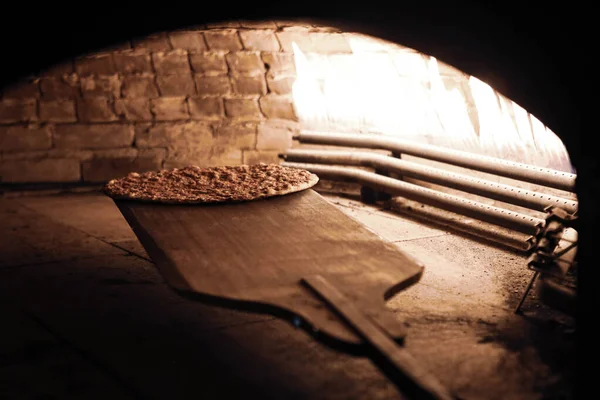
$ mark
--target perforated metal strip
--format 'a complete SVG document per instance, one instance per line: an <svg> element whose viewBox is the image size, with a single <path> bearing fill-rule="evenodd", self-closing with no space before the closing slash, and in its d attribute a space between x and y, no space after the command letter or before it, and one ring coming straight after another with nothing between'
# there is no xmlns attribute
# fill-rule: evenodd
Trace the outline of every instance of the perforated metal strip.
<svg viewBox="0 0 600 400"><path fill-rule="evenodd" d="M282 155L285 160L293 162L302 162L324 164L350 165L370 167L384 170L442 185L455 189L532 209L538 211L544 211L547 206L553 205L558 206L570 213L576 213L579 204L572 200L520 188L462 174L446 171L442 169L424 166L420 164L391 157L376 153L322 150L291 149Z"/></svg>
<svg viewBox="0 0 600 400"><path fill-rule="evenodd" d="M284 162L281 165L309 170L317 175L322 179L340 180L357 183L393 194L401 196L450 211L455 212L474 218L536 236L544 226L544 220L523 214L459 197L391 178L364 171L356 168L329 166L314 164Z"/></svg>
<svg viewBox="0 0 600 400"><path fill-rule="evenodd" d="M303 143L310 143L328 145L389 150L395 152L402 153L485 172L491 173L540 185L568 191L574 191L576 175L570 173L518 163L487 156L406 141L391 137L371 134L355 134L303 131L293 138Z"/></svg>

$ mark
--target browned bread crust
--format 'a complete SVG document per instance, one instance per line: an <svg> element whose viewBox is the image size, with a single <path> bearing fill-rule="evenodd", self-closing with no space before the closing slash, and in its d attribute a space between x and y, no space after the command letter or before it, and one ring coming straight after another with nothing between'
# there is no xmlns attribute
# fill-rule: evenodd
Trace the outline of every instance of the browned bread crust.
<svg viewBox="0 0 600 400"><path fill-rule="evenodd" d="M248 201L283 195L307 189L315 185L319 180L317 176L306 170L282 166L275 164L266 164L211 167L203 167L191 166L147 172L140 174L134 172L125 177L112 180L105 185L104 192L113 199L142 201L169 204L199 204Z"/></svg>

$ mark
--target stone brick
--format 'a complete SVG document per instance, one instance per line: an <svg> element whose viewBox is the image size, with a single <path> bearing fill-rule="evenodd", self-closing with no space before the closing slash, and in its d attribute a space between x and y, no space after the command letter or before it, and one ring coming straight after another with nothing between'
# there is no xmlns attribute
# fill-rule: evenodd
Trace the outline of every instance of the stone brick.
<svg viewBox="0 0 600 400"><path fill-rule="evenodd" d="M51 100L49 101L40 101L39 105L40 113L40 120L46 122L77 122L76 107L74 100Z"/></svg>
<svg viewBox="0 0 600 400"><path fill-rule="evenodd" d="M113 75L99 76L100 77L94 76L82 77L80 83L83 96L88 97L105 96L117 98L120 97L121 89L121 81L118 74Z"/></svg>
<svg viewBox="0 0 600 400"><path fill-rule="evenodd" d="M263 62L270 73L284 73L291 74L295 73L295 64L293 54L285 53L268 53L264 52L261 55Z"/></svg>
<svg viewBox="0 0 600 400"><path fill-rule="evenodd" d="M334 54L327 57L325 62L325 57L319 57L323 62L316 65L318 71L313 73L316 79L322 79L327 77L333 71L344 74L344 71L348 71L349 65L354 66L352 73L356 73L369 74L380 78L387 77L390 85L397 84L399 78L393 62L388 53L379 53L371 52L369 53L359 53L351 55L345 54Z"/></svg>
<svg viewBox="0 0 600 400"><path fill-rule="evenodd" d="M189 111L192 118L199 119L221 119L224 115L224 110L223 99L220 97L193 97L188 99Z"/></svg>
<svg viewBox="0 0 600 400"><path fill-rule="evenodd" d="M107 97L91 97L87 98L77 98L77 114L80 122L109 122L118 120L118 118L114 111L113 105Z"/></svg>
<svg viewBox="0 0 600 400"><path fill-rule="evenodd" d="M293 85L296 79L296 76L290 75L275 75L267 74L267 82L269 91L275 94L288 94L292 92Z"/></svg>
<svg viewBox="0 0 600 400"><path fill-rule="evenodd" d="M315 80L321 80L323 81L333 74L338 73L356 73L356 71L362 69L363 71L367 68L359 61L370 60L370 54L355 54L351 55L341 54L334 54L327 56L312 53L306 54L306 61L310 69L311 76ZM347 68L351 68L349 72Z"/></svg>
<svg viewBox="0 0 600 400"><path fill-rule="evenodd" d="M148 35L147 37L135 38L132 40L133 48L136 49L142 49L153 52L158 51L167 51L171 50L171 45L169 41L168 36L164 33Z"/></svg>
<svg viewBox="0 0 600 400"><path fill-rule="evenodd" d="M275 35L274 31L270 30L249 30L245 31L240 31L239 34L243 45L246 50L257 51L266 51L275 52L279 51L280 47L279 43Z"/></svg>
<svg viewBox="0 0 600 400"><path fill-rule="evenodd" d="M112 158L96 158L82 163L82 168L83 180L86 182L106 182L112 179L125 176L131 172L140 172L155 171L161 169L163 160L157 157L138 157Z"/></svg>
<svg viewBox="0 0 600 400"><path fill-rule="evenodd" d="M70 99L75 97L78 93L78 85L79 81L76 75L66 75L63 77L42 78L40 81L40 88L42 96L45 99L51 100Z"/></svg>
<svg viewBox="0 0 600 400"><path fill-rule="evenodd" d="M174 74L182 74L190 72L190 64L187 51L179 49L168 52L157 52L152 54L152 61L156 74L165 74L169 75Z"/></svg>
<svg viewBox="0 0 600 400"><path fill-rule="evenodd" d="M57 159L47 158L45 159L15 160L5 161L0 163L0 181L7 183L17 183L68 182L75 182L80 180L80 161L77 159Z"/></svg>
<svg viewBox="0 0 600 400"><path fill-rule="evenodd" d="M49 149L52 145L50 129L48 127L32 126L26 126L16 125L18 126L0 127L0 153L5 152L27 151L34 150Z"/></svg>
<svg viewBox="0 0 600 400"><path fill-rule="evenodd" d="M307 30L313 28L314 24L308 21L299 19L293 20L287 20L279 19L274 21L277 27L279 28L295 30Z"/></svg>
<svg viewBox="0 0 600 400"><path fill-rule="evenodd" d="M79 161L93 158L94 153L99 150L64 149L50 148L52 149L38 150L32 150L24 152L0 153L0 160L32 160L50 158L57 159L71 158L81 160Z"/></svg>
<svg viewBox="0 0 600 400"><path fill-rule="evenodd" d="M351 54L352 50L344 35L340 33L320 32L310 32L308 29L286 29L276 33L278 39L281 45L282 50L286 52L293 52L293 48L292 43L296 43L300 50L304 52L311 52L324 54L341 53Z"/></svg>
<svg viewBox="0 0 600 400"><path fill-rule="evenodd" d="M231 92L231 84L228 76L206 76L197 74L195 77L197 92L200 95L227 94Z"/></svg>
<svg viewBox="0 0 600 400"><path fill-rule="evenodd" d="M240 165L242 162L243 152L241 149L221 148L217 147L212 149L211 150L210 157L204 161L203 159L196 161L202 166L217 166Z"/></svg>
<svg viewBox="0 0 600 400"><path fill-rule="evenodd" d="M73 151L70 152L76 154L77 154L79 159L83 161L89 161L95 158L134 158L138 156L139 150L135 148L131 147L123 147L121 148L95 149L92 151L79 151L76 153Z"/></svg>
<svg viewBox="0 0 600 400"><path fill-rule="evenodd" d="M40 91L39 87L38 80L25 80L5 88L2 91L2 97L5 99L36 99L40 97Z"/></svg>
<svg viewBox="0 0 600 400"><path fill-rule="evenodd" d="M266 21L262 20L264 21L240 21L240 27L244 28L255 29L277 29L277 26L275 22L271 21Z"/></svg>
<svg viewBox="0 0 600 400"><path fill-rule="evenodd" d="M136 123L134 127L136 141L135 145L138 146L137 139L138 141L138 137L146 137L149 131L154 125L154 123L150 122L144 122L140 123Z"/></svg>
<svg viewBox="0 0 600 400"><path fill-rule="evenodd" d="M297 120L291 97L287 96L271 95L260 97L259 101L261 110L267 118L280 119Z"/></svg>
<svg viewBox="0 0 600 400"><path fill-rule="evenodd" d="M14 100L8 99L0 102L0 124L6 124L24 122L35 121L37 118L37 101L33 99L23 100Z"/></svg>
<svg viewBox="0 0 600 400"><path fill-rule="evenodd" d="M161 121L169 121L189 119L189 114L185 97L163 97L150 100L150 109L155 119Z"/></svg>
<svg viewBox="0 0 600 400"><path fill-rule="evenodd" d="M417 79L423 81L428 81L429 77L427 59L423 54L413 51L398 51L390 54L390 56L398 74L401 76L409 77L412 79Z"/></svg>
<svg viewBox="0 0 600 400"><path fill-rule="evenodd" d="M205 74L216 75L227 74L228 70L228 67L223 54L206 52L204 53L190 54L190 61L192 68L195 72Z"/></svg>
<svg viewBox="0 0 600 400"><path fill-rule="evenodd" d="M279 164L281 161L278 156L279 152L270 150L243 150L243 163L245 164L252 165L261 163L272 164Z"/></svg>
<svg viewBox="0 0 600 400"><path fill-rule="evenodd" d="M236 75L231 77L232 85L234 92L238 94L249 95L262 95L267 93L267 86L265 80L264 75L259 75L248 76L242 75Z"/></svg>
<svg viewBox="0 0 600 400"><path fill-rule="evenodd" d="M151 56L145 52L135 51L128 51L130 52L117 53L113 55L116 68L118 72L125 74L152 72Z"/></svg>
<svg viewBox="0 0 600 400"><path fill-rule="evenodd" d="M352 54L352 49L344 34L339 33L319 32L312 32L309 34L312 45L312 51L324 54L339 53Z"/></svg>
<svg viewBox="0 0 600 400"><path fill-rule="evenodd" d="M438 71L440 75L445 76L453 77L457 79L468 79L468 75L462 71L455 67L449 64L437 60Z"/></svg>
<svg viewBox="0 0 600 400"><path fill-rule="evenodd" d="M225 112L228 117L236 118L255 119L261 119L262 117L257 101L255 99L237 98L225 98L224 101Z"/></svg>
<svg viewBox="0 0 600 400"><path fill-rule="evenodd" d="M295 131L296 130L290 128L289 124L279 123L275 121L268 121L259 125L257 129L257 137L256 150L284 150L292 147L292 137Z"/></svg>
<svg viewBox="0 0 600 400"><path fill-rule="evenodd" d="M471 122L476 132L479 132L480 128L479 114L469 79L466 77L458 77L454 75L448 76L442 74L441 79L447 92L457 90L465 101L465 106ZM513 121L515 121L514 110L511 106L508 110ZM502 98L501 94L498 95Z"/></svg>
<svg viewBox="0 0 600 400"><path fill-rule="evenodd" d="M128 121L152 121L152 115L150 111L150 107L149 100L144 98L128 98L124 99L116 99L114 105L116 114Z"/></svg>
<svg viewBox="0 0 600 400"><path fill-rule="evenodd" d="M138 97L151 98L158 97L159 93L155 81L154 76L150 75L131 75L123 78L122 87L122 93L124 97Z"/></svg>
<svg viewBox="0 0 600 400"><path fill-rule="evenodd" d="M169 37L171 45L174 49L181 49L193 51L205 51L207 48L202 32L194 31L177 31L169 33Z"/></svg>
<svg viewBox="0 0 600 400"><path fill-rule="evenodd" d="M240 51L243 47L238 35L237 31L232 29L225 29L223 30L213 30L204 32L204 36L210 50L235 51Z"/></svg>
<svg viewBox="0 0 600 400"><path fill-rule="evenodd" d="M462 92L465 81L459 77L452 75L441 75L440 78L443 84L443 86L447 91L458 90ZM467 87L469 86L467 80ZM463 96L464 98L464 93L461 93Z"/></svg>
<svg viewBox="0 0 600 400"><path fill-rule="evenodd" d="M241 149L255 149L257 128L256 123L248 122L244 122L242 123L226 123L216 127L215 132L216 145L220 147L229 147Z"/></svg>
<svg viewBox="0 0 600 400"><path fill-rule="evenodd" d="M99 124L85 125L80 124L76 125L56 125L54 135L54 144L56 148L79 149L100 149L105 148L128 147L132 145L134 137L134 128L132 125L118 124Z"/></svg>
<svg viewBox="0 0 600 400"><path fill-rule="evenodd" d="M139 148L141 149L136 149L138 157L145 158L153 158L157 159L164 160L167 154L167 149L165 148Z"/></svg>
<svg viewBox="0 0 600 400"><path fill-rule="evenodd" d="M76 59L75 60L75 70L80 76L93 75L111 75L117 72L115 66L112 54L101 54L99 55L88 56Z"/></svg>
<svg viewBox="0 0 600 400"><path fill-rule="evenodd" d="M303 28L298 29L282 28L284 29L275 33L281 46L282 51L293 53L292 43L296 43L300 50L304 52L311 52L312 48L312 45L309 34L309 29Z"/></svg>
<svg viewBox="0 0 600 400"><path fill-rule="evenodd" d="M339 28L334 27L326 25L317 24L311 23L310 22L306 24L310 27L311 27L311 31L316 32L320 32L339 33L343 33L343 31Z"/></svg>
<svg viewBox="0 0 600 400"><path fill-rule="evenodd" d="M190 72L173 75L161 75L157 76L156 80L161 96L189 96L194 95L196 91L195 87L195 83Z"/></svg>
<svg viewBox="0 0 600 400"><path fill-rule="evenodd" d="M75 73L73 60L67 60L69 61L64 61L56 64L44 70L40 71L39 75L46 77L60 77L66 74L70 74Z"/></svg>
<svg viewBox="0 0 600 400"><path fill-rule="evenodd" d="M194 121L189 122L167 123L159 123L155 125L146 126L142 129L136 130L136 136L135 143L137 148L148 148L165 147L171 150L178 149L187 149L192 152L196 152L202 148L206 149L211 147L214 141L211 127L206 123Z"/></svg>
<svg viewBox="0 0 600 400"><path fill-rule="evenodd" d="M261 73L265 71L265 67L264 63L261 58L259 53L255 52L238 52L234 53L230 53L226 55L226 59L231 71L244 74L245 73Z"/></svg>
<svg viewBox="0 0 600 400"><path fill-rule="evenodd" d="M205 149L197 153L191 153L187 152L183 153L177 152L170 152L164 164L164 168L179 168L191 165L196 165L200 167L211 167L218 166L239 165L242 161L242 150L238 149L224 148L210 148L209 150Z"/></svg>

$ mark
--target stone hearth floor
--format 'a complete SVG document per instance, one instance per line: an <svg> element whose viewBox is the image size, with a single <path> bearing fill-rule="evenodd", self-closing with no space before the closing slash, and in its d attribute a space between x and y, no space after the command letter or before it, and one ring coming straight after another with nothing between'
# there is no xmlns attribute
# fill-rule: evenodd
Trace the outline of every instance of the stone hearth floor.
<svg viewBox="0 0 600 400"><path fill-rule="evenodd" d="M402 399L398 391L367 359L339 353L321 345L286 322L267 316L222 309L184 300L167 287L111 199L97 193L0 198L0 398L5 399L131 399L196 399L263 398L286 399ZM407 326L406 348L461 399L515 399L570 398L575 376L573 322L567 317L547 309L530 296L524 306L525 316L512 313L531 274L525 266L526 256L346 198L324 195L330 202L424 264L426 269L421 282L394 297L388 305Z"/></svg>

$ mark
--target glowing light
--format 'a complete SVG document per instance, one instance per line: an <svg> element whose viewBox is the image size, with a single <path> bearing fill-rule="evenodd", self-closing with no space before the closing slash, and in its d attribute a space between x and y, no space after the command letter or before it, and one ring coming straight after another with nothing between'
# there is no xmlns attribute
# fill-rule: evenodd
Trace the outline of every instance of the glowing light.
<svg viewBox="0 0 600 400"><path fill-rule="evenodd" d="M437 60L432 57L429 64L429 76L431 84L430 97L431 104L436 111L442 123L444 134L457 139L472 139L476 134L468 114L468 106L462 94L457 89L447 90L439 73Z"/></svg>
<svg viewBox="0 0 600 400"><path fill-rule="evenodd" d="M487 84L474 77L470 77L469 82L477 110L480 124L479 129L479 135L481 147L494 151L495 156L509 155L510 153L521 145L520 137L509 113L508 104L500 98L496 92Z"/></svg>
<svg viewBox="0 0 600 400"><path fill-rule="evenodd" d="M328 55L318 54L305 55L296 43L292 43L297 75L292 91L297 114L304 128L309 129L351 132L371 132L468 150L513 160L572 172L567 152L561 140L538 120L517 104L499 94L486 83L474 77L445 77L440 72L440 63L433 57L428 57L415 51L362 35L355 35L348 38L353 53Z"/></svg>

